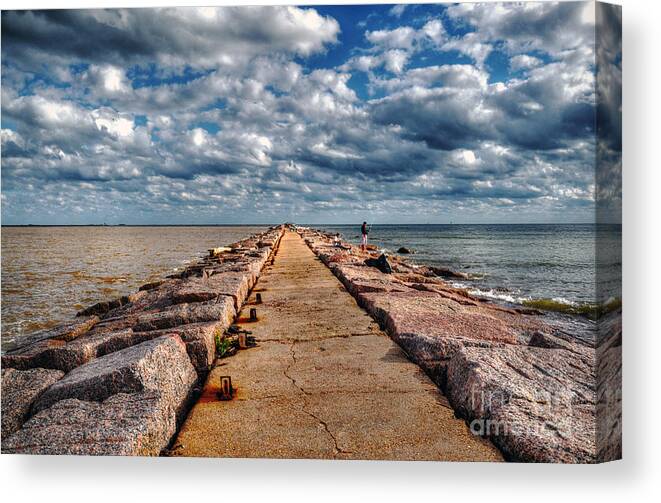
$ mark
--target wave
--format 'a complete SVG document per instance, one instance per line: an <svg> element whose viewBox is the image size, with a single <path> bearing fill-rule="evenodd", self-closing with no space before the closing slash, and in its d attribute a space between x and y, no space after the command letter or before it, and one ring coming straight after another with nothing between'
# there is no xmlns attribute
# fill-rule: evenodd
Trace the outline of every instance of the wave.
<svg viewBox="0 0 661 503"><path fill-rule="evenodd" d="M506 302L510 304L516 304L535 309L557 312L567 314L584 316L593 320L597 319L604 315L621 308L622 302L620 298L610 298L602 303L578 302L561 297L547 298L535 298L519 296L511 292L505 291L498 289L486 289L468 288L468 292L473 295L480 297Z"/></svg>
<svg viewBox="0 0 661 503"><path fill-rule="evenodd" d="M620 298L611 298L602 303L590 303L562 302L557 299L532 299L523 303L524 306L543 310L560 312L568 314L581 315L593 320L599 319L601 317L622 307L622 302Z"/></svg>
<svg viewBox="0 0 661 503"><path fill-rule="evenodd" d="M483 289L470 287L463 283L457 282L453 282L453 286L467 289L470 294L480 297L507 302L507 303L523 305L524 301L531 300L527 297L518 296L514 293L500 289Z"/></svg>

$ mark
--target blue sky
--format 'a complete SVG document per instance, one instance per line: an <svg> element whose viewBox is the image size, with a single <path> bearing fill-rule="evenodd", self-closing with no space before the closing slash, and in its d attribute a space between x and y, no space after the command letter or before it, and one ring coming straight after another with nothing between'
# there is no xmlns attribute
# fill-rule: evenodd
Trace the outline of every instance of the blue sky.
<svg viewBox="0 0 661 503"><path fill-rule="evenodd" d="M339 222L586 222L594 220L596 189L594 162L598 153L617 169L621 57L616 43L603 56L604 81L599 115L615 133L599 143L594 136L598 96L595 60L595 16L593 3L548 2L521 4L456 4L209 8L2 12L2 224L168 223Z"/></svg>

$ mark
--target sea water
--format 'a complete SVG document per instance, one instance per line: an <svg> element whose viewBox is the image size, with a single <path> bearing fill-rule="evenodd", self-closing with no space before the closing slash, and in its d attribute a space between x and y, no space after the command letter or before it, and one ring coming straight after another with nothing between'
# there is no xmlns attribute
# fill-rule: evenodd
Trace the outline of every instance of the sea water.
<svg viewBox="0 0 661 503"><path fill-rule="evenodd" d="M2 342L10 341L25 334L48 328L74 317L77 311L97 302L114 298L136 291L141 284L161 278L186 266L189 262L206 253L208 249L229 244L266 229L266 226L50 226L6 227L2 226Z"/></svg>
<svg viewBox="0 0 661 503"><path fill-rule="evenodd" d="M596 304L618 302L621 298L621 225L567 224L458 225L372 225L368 236L369 242L387 253L396 253L400 247L412 248L415 253L405 257L416 263L445 267L468 275L470 280L453 282L458 286L464 287L476 295L505 302L574 313L586 312ZM360 243L360 224L316 226L330 232L339 232L347 241Z"/></svg>
<svg viewBox="0 0 661 503"><path fill-rule="evenodd" d="M70 320L77 311L94 303L134 292L143 283L160 278L183 267L210 248L225 245L263 230L266 226L137 226L95 227L2 227L2 342ZM470 280L453 282L475 294L500 302L527 305L575 314L584 307L621 298L621 226L582 225L373 225L368 240L389 254L403 246L414 249L415 254L405 256L412 262L446 267L469 275ZM342 234L345 239L354 243L360 243L360 225L316 225L315 227Z"/></svg>

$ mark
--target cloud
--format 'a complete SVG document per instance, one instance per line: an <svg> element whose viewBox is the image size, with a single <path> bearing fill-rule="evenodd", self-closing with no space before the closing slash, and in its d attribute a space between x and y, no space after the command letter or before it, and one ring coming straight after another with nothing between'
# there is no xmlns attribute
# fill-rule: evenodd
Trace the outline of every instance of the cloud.
<svg viewBox="0 0 661 503"><path fill-rule="evenodd" d="M446 51L456 51L471 58L475 62L478 67L482 67L485 61L492 51L493 49L493 45L488 43L482 43L483 37L474 31L461 36L451 38L442 45L442 49Z"/></svg>
<svg viewBox="0 0 661 503"><path fill-rule="evenodd" d="M113 97L130 92L130 86L124 70L118 66L105 64L103 65L91 65L80 77L85 83L94 89L97 95L105 97Z"/></svg>
<svg viewBox="0 0 661 503"><path fill-rule="evenodd" d="M525 70L537 67L541 65L542 61L538 58L524 54L514 56L510 60L510 70L515 71Z"/></svg>
<svg viewBox="0 0 661 503"><path fill-rule="evenodd" d="M399 18L403 15L404 11L409 7L407 4L400 4L393 6L389 11L389 15L394 17Z"/></svg>
<svg viewBox="0 0 661 503"><path fill-rule="evenodd" d="M68 215L77 221L180 221L253 218L264 221L299 219L346 220L365 213L414 220L423 218L553 218L575 209L579 219L588 220L594 184L596 85L590 33L594 33L594 18L571 4L462 6L416 8L416 19L391 6L378 7L360 32L345 18L334 19L312 8L283 7L4 12L2 16L2 150L3 216L8 222L52 220ZM606 42L598 93L605 105L598 112L613 134L603 135L601 153L616 160L621 73L617 45L612 35ZM503 63L491 62L492 52L503 55ZM42 209L30 209L36 199Z"/></svg>
<svg viewBox="0 0 661 503"><path fill-rule="evenodd" d="M388 49L412 49L413 46L416 40L417 32L411 27L406 26L390 30L367 31L365 36L368 41L375 46Z"/></svg>
<svg viewBox="0 0 661 503"><path fill-rule="evenodd" d="M607 223L621 223L622 217L622 44L621 9L607 4L595 4L598 39L596 43L597 50L596 61L596 91L597 95L596 126L597 130L596 209L597 221Z"/></svg>
<svg viewBox="0 0 661 503"><path fill-rule="evenodd" d="M337 20L319 15L316 10L293 7L206 7L202 8L179 8L99 10L5 11L2 16L2 30L3 48L11 47L13 58L20 60L23 67L33 67L53 59L66 63L71 59L118 65L137 64L153 61L166 66L190 65L198 67L239 65L260 54L284 53L306 56L322 50L326 44L335 42L339 31ZM47 57L43 48L48 48Z"/></svg>
<svg viewBox="0 0 661 503"><path fill-rule="evenodd" d="M356 70L369 73L371 81L375 78L373 74L374 70L383 67L386 71L396 74L402 73L412 57L416 54L430 47L441 45L446 38L446 33L442 23L439 19L431 19L418 29L408 26L399 27L391 30L385 29L365 32L365 38L371 46L367 50L368 54L359 55L349 59L341 68L346 71Z"/></svg>
<svg viewBox="0 0 661 503"><path fill-rule="evenodd" d="M510 53L520 53L535 50L556 54L568 49L574 49L590 43L594 38L594 16L590 15L590 4L585 2L534 2L518 3L510 2L493 4L481 3L465 3L452 5L446 10L449 18L459 23L475 28L476 37L484 41L502 42Z"/></svg>

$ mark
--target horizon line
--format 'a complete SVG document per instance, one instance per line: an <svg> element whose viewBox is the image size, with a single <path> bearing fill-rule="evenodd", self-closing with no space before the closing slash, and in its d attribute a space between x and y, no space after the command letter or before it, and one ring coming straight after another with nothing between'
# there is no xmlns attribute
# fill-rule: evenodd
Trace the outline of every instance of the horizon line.
<svg viewBox="0 0 661 503"><path fill-rule="evenodd" d="M291 224L303 226L346 226L355 225L360 226L362 222L338 223L333 222L321 223L271 222L269 223L193 223L171 224L162 223L134 224L125 223L111 224L102 223L96 224L1 224L0 227L224 227L222 226L233 227L273 226L276 225ZM589 222L516 222L508 223L498 222L490 223L479 222L457 223L452 222L448 223L375 223L369 225L378 226L413 226L436 225L600 225L622 225L622 222L598 222L593 221Z"/></svg>

